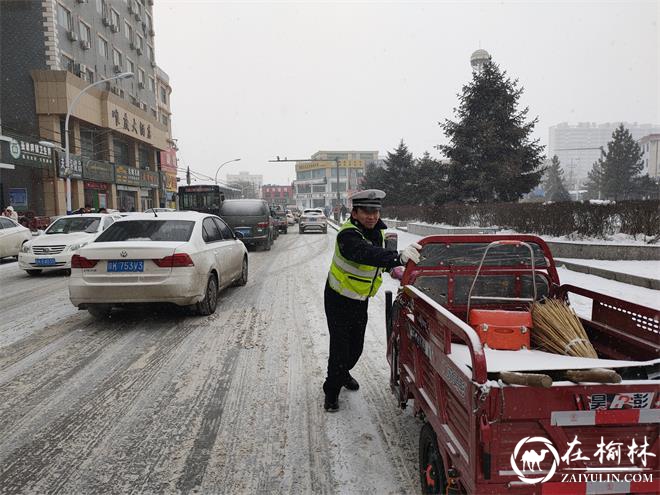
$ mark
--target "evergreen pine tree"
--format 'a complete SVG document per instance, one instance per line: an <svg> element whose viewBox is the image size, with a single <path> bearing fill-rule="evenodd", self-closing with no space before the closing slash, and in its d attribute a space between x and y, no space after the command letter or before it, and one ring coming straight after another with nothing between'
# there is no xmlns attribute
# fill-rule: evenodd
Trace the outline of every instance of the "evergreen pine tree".
<svg viewBox="0 0 660 495"><path fill-rule="evenodd" d="M471 82L464 87L459 97L459 106L456 110L457 122L447 120L440 124L450 141L449 145L437 146L451 161L449 168L449 181L450 195L459 200L498 201L515 201L539 184L543 172L542 161L543 146L530 137L538 118L526 123L528 108L517 110L518 101L523 91L516 81L512 81L491 61L485 64L480 72L475 71Z"/></svg>
<svg viewBox="0 0 660 495"><path fill-rule="evenodd" d="M544 183L545 196L546 200L555 202L570 201L570 195L565 186L563 175L563 171L560 166L559 156L555 155L552 157L551 164L546 173L546 177Z"/></svg>
<svg viewBox="0 0 660 495"><path fill-rule="evenodd" d="M447 180L446 182L447 171L446 167L440 162L432 158L428 152L425 152L422 158L418 159L416 163L417 173L417 186L415 190L416 204L425 205L432 205L441 204L447 201Z"/></svg>
<svg viewBox="0 0 660 495"><path fill-rule="evenodd" d="M643 168L642 153L640 146L634 139L628 129L621 124L612 135L612 139L607 145L607 152L603 152L601 158L602 162L601 167L602 171L601 180L601 191L603 199L629 199L634 193L641 172Z"/></svg>
<svg viewBox="0 0 660 495"><path fill-rule="evenodd" d="M416 193L417 183L417 170L412 155L402 139L397 149L392 152L388 152L385 160L384 185L383 189L387 194L387 205L406 205L417 204L417 197Z"/></svg>
<svg viewBox="0 0 660 495"><path fill-rule="evenodd" d="M601 157L592 165L592 169L588 172L588 176L585 185L587 192L587 199L601 199L602 180L603 170L603 162L605 154L601 147Z"/></svg>

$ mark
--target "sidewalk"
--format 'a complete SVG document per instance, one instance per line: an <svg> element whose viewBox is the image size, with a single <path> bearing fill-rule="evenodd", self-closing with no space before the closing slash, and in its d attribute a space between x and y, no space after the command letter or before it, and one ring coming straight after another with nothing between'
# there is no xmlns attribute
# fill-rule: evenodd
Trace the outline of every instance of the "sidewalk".
<svg viewBox="0 0 660 495"><path fill-rule="evenodd" d="M629 284L656 290L660 290L660 262L652 260L638 261L619 261L597 260L574 259L568 258L554 258L557 266L565 266L567 269Z"/></svg>

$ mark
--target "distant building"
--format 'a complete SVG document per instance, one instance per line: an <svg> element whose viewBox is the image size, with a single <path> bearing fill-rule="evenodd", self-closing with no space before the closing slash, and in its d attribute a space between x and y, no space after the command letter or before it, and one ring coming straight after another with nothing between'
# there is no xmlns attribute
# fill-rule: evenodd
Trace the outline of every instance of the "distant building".
<svg viewBox="0 0 660 495"><path fill-rule="evenodd" d="M382 160L379 160L377 151L318 151L311 156L311 161L296 162L295 198L297 207L301 209L312 207L334 206L337 202L337 197L339 192L339 203L349 206L347 197L359 189L365 172L365 167L370 163L382 164Z"/></svg>
<svg viewBox="0 0 660 495"><path fill-rule="evenodd" d="M226 182L234 187L239 187L244 191L242 196L246 197L261 198L262 187L263 183L263 175L257 174L251 174L246 171L242 171L237 174L227 174L226 178Z"/></svg>
<svg viewBox="0 0 660 495"><path fill-rule="evenodd" d="M294 195L293 191L294 189L292 185L279 185L267 184L262 187L262 198L270 204L284 206L295 203Z"/></svg>
<svg viewBox="0 0 660 495"><path fill-rule="evenodd" d="M599 124L586 122L571 124L564 122L549 128L549 141L547 155L550 159L554 155L558 156L562 168L565 172L564 176L570 188L583 183L593 165L601 156L600 148L607 150L607 144L612 138L612 134L622 122L604 123ZM633 138L637 140L646 135L660 132L660 125L629 123L623 122L624 127L629 130Z"/></svg>
<svg viewBox="0 0 660 495"><path fill-rule="evenodd" d="M644 165L642 175L647 174L652 178L656 178L660 177L660 134L649 134L638 140L643 154L642 158Z"/></svg>

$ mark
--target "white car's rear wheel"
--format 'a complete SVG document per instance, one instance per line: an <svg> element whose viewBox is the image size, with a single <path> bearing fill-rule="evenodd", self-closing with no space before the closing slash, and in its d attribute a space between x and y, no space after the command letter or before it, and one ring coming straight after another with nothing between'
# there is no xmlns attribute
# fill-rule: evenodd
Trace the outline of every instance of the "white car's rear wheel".
<svg viewBox="0 0 660 495"><path fill-rule="evenodd" d="M243 261L241 274L239 278L235 281L233 285L236 286L244 286L247 284L248 278L248 263L246 258L244 258Z"/></svg>
<svg viewBox="0 0 660 495"><path fill-rule="evenodd" d="M210 275L207 284L204 299L197 304L197 310L198 314L204 316L212 314L215 312L217 306L218 294L218 284L216 279L214 275Z"/></svg>

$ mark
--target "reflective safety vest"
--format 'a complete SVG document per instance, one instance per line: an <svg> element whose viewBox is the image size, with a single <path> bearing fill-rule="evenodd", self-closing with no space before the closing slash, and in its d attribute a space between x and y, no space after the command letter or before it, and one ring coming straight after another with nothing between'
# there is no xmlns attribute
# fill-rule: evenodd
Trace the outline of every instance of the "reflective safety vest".
<svg viewBox="0 0 660 495"><path fill-rule="evenodd" d="M340 252L338 242L336 242L334 254L328 277L328 282L331 288L343 296L353 299L365 301L368 297L373 297L377 292L382 282L382 275L383 268L358 263L344 258ZM350 229L356 229L364 239L369 242L358 228L349 221L343 224L338 233ZM380 247L384 247L384 233L380 229Z"/></svg>

